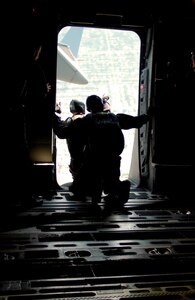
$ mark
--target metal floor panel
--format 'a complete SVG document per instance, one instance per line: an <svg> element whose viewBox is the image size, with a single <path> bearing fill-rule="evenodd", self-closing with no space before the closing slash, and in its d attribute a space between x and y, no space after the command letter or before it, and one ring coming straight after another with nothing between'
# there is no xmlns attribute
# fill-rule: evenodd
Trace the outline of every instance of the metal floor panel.
<svg viewBox="0 0 195 300"><path fill-rule="evenodd" d="M195 298L195 209L186 198L182 203L171 200L161 195L155 195L137 188L132 188L128 202L121 208L107 208L103 199L97 207L92 206L90 200L83 202L74 200L68 190L59 190L50 197L38 196L42 198L42 205L24 209L18 205L1 210L0 245L0 300L37 299L98 299L105 300L109 299L164 300L191 300Z"/></svg>

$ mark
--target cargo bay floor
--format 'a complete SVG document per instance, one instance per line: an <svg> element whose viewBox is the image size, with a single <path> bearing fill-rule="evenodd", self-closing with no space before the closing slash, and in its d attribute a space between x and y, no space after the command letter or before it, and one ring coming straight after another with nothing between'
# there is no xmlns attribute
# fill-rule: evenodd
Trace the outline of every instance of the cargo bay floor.
<svg viewBox="0 0 195 300"><path fill-rule="evenodd" d="M0 250L0 300L37 299L118 299L116 300L131 299L191 300L195 298L195 210L188 198L181 201L173 200L161 195L152 194L146 190L132 186L128 201L123 208L107 209L103 200L95 209L89 201L83 202L73 200L66 188L57 190L51 197L42 197L42 205L24 209L18 205L1 209Z"/></svg>

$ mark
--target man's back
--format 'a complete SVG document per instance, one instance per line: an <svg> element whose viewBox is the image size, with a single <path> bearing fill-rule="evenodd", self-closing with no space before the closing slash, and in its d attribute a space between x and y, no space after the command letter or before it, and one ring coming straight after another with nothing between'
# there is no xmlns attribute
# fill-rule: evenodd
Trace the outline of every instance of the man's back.
<svg viewBox="0 0 195 300"><path fill-rule="evenodd" d="M89 150L92 155L96 155L96 159L100 158L104 159L105 155L110 157L117 156L121 154L124 148L124 137L121 129L116 115L112 113L99 112L97 113L92 113L85 116L84 120L86 123L86 127L88 134L88 146Z"/></svg>

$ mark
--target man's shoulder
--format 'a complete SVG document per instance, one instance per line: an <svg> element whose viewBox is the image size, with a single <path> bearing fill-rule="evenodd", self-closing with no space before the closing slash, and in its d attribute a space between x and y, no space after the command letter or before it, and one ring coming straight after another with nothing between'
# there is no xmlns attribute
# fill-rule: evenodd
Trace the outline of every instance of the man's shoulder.
<svg viewBox="0 0 195 300"><path fill-rule="evenodd" d="M73 123L72 117L67 117L64 121L64 123L69 124Z"/></svg>

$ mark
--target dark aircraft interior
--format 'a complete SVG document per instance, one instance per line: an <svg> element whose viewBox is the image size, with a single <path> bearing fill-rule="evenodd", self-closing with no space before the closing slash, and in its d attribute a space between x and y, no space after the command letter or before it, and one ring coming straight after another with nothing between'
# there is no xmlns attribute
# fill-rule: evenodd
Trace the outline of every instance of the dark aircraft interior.
<svg viewBox="0 0 195 300"><path fill-rule="evenodd" d="M2 41L3 49L2 63L5 67L5 71L2 75L4 92L2 107L4 115L2 119L2 171L1 175L2 191L0 210L0 300L84 299L121 300L127 299L146 300L195 300L195 216L193 176L193 126L195 90L195 0L175 1L158 1L146 0L105 2L101 0L92 3L40 0L7 2L1 11L4 16ZM56 142L52 127L52 117L55 110L56 98L56 77L57 39L59 31L66 26L76 26L136 31L141 41L139 80L139 114L146 113L149 106L152 108L152 117L148 125L138 129L133 149L132 159L138 163L139 168L132 166L130 179L131 183L129 199L122 208L106 209L104 199L94 208L90 202L74 201L68 190L69 182L62 186L58 184L56 177ZM34 40L44 35L44 47L42 55L42 63L52 88L46 102L39 101L39 97L35 97L30 105L25 102L27 81ZM26 121L29 117L31 128L30 142L26 146Z"/></svg>

